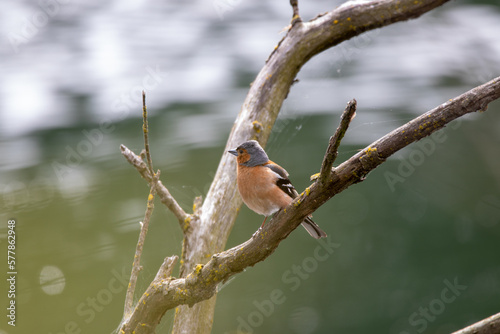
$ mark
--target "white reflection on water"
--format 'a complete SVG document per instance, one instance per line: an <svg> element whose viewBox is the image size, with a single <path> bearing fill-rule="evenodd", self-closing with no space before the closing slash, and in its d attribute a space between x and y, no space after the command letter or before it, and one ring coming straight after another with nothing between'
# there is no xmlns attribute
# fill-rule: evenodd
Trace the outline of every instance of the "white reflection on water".
<svg viewBox="0 0 500 334"><path fill-rule="evenodd" d="M81 168L75 168L69 173L65 175L64 181L58 183L58 188L63 198L70 203L78 203L82 201L88 194L91 190L92 182L92 174L88 170Z"/></svg>
<svg viewBox="0 0 500 334"><path fill-rule="evenodd" d="M169 73L159 87L150 94L149 105L153 110L174 102L195 102L238 100L229 102L240 106L243 99L230 93L237 88L237 73L249 74L244 80L246 88L281 37L279 32L289 21L289 4L285 3L271 7L263 1L237 3L222 21L210 2L197 1L184 5L163 2L124 4L103 4L99 2L65 1L50 13L47 22L21 44L18 53L13 53L8 37L0 41L3 50L0 54L4 67L0 84L0 132L4 136L22 134L35 129L64 126L80 122L65 100L70 95L91 97L86 114L97 122L102 120L102 112L110 112L112 105L122 94L141 84L147 66ZM457 6L447 5L419 19L374 31L353 39L313 59L298 76L301 81L288 97L297 113L331 113L333 102L343 104L353 97L370 108L388 110L399 106L419 113L464 89L454 89L444 96L442 88L435 89L444 78L453 78L459 86L467 87L488 79L500 71L500 42L498 13L485 6ZM21 33L24 24L43 8L26 0L20 4L5 4L11 14L4 26L6 35ZM327 9L319 2L304 5L304 17L318 8ZM225 108L224 113L229 119L234 117L234 108Z"/></svg>
<svg viewBox="0 0 500 334"><path fill-rule="evenodd" d="M49 295L56 295L62 293L66 284L66 279L64 273L57 266L48 265L43 267L40 273L39 280L42 291Z"/></svg>

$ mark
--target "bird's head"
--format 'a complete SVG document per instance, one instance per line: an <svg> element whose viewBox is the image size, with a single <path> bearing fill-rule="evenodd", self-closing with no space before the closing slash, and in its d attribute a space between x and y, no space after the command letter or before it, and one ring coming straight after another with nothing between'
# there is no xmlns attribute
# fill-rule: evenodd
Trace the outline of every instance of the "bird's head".
<svg viewBox="0 0 500 334"><path fill-rule="evenodd" d="M257 141L253 140L249 140L238 146L236 149L230 150L227 152L237 156L237 163L245 166L252 167L263 164L269 161L269 159L266 153Z"/></svg>

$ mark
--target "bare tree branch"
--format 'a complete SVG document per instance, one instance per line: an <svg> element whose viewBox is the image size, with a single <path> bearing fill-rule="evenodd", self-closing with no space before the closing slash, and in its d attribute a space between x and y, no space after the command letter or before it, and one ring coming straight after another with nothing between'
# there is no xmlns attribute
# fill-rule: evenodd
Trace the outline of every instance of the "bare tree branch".
<svg viewBox="0 0 500 334"><path fill-rule="evenodd" d="M273 253L280 243L284 239L308 216L329 199L354 183L363 181L366 175L386 160L391 155L415 141L419 140L442 128L451 121L468 113L485 110L490 102L500 98L500 77L454 98L407 123L376 141L337 167L331 178L322 183L317 181L298 197L284 210L278 212L257 237L226 251L213 255L207 264L198 264L187 277L152 283L141 298L126 325L127 333L151 333L151 330L167 310L185 304L191 306L215 296L218 285L226 281L232 276L263 260Z"/></svg>
<svg viewBox="0 0 500 334"><path fill-rule="evenodd" d="M493 315L474 324L451 334L496 334L500 333L500 313L496 313L498 314Z"/></svg>
<svg viewBox="0 0 500 334"><path fill-rule="evenodd" d="M123 319L130 317L133 307L133 299L136 285L139 273L142 268L140 261L142 254L144 244L149 225L149 222L153 211L154 205L154 200L155 188L152 186L148 197L147 206L144 219L141 223L140 221L141 228L138 242L136 248L132 269L130 280L127 291L126 296L125 303ZM158 172L155 176L155 178L160 175Z"/></svg>
<svg viewBox="0 0 500 334"><path fill-rule="evenodd" d="M146 95L144 91L142 91L143 109L143 132L144 142L145 154L148 167L149 171L151 175L154 175L154 170L152 164L152 160L149 147L149 138L148 134L149 132L147 114L146 99Z"/></svg>
<svg viewBox="0 0 500 334"><path fill-rule="evenodd" d="M355 115L357 103L355 99L349 101L341 117L341 121L334 135L330 137L329 144L323 160L319 176L319 182L324 183L330 176L332 171L332 167L337 157L338 153L338 148L342 139L344 136L351 121Z"/></svg>
<svg viewBox="0 0 500 334"><path fill-rule="evenodd" d="M289 210L277 214L273 220L284 222L282 226L275 225L278 232L284 229L291 232L290 228L298 226L305 217L309 215L336 194L341 192L354 183L363 181L367 174L396 152L412 143L421 139L442 128L447 124L457 118L469 113L486 110L488 104L500 97L500 76L490 81L444 103L398 128L371 144L349 159L335 168L333 175L329 182L323 185L319 182L315 182L308 191L302 194L292 203L301 214L296 215ZM269 231L272 235L275 231Z"/></svg>
<svg viewBox="0 0 500 334"><path fill-rule="evenodd" d="M148 195L147 208L145 214L144 220L140 222L141 228L135 254L125 301L123 319L127 319L131 314L133 307L133 300L137 281L139 273L142 269L140 262L145 241L149 226L150 219L153 212L154 206L155 185L158 181L161 172L154 173L149 146L147 110L146 105L146 96L144 91L142 91L143 107L143 126L144 150L148 165L147 169L152 178L149 196Z"/></svg>
<svg viewBox="0 0 500 334"><path fill-rule="evenodd" d="M131 165L135 167L143 178L151 185L155 185L155 190L163 204L176 216L183 231L185 230L185 223L190 217L180 206L160 180L153 177L148 169L148 167L141 157L134 153L124 145L121 145L120 148L122 154Z"/></svg>

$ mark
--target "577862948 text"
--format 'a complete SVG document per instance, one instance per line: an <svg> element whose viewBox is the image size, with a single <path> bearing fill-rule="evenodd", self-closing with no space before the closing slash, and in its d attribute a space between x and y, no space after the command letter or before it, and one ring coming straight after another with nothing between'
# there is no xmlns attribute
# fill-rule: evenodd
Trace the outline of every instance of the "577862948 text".
<svg viewBox="0 0 500 334"><path fill-rule="evenodd" d="M7 251L7 275L8 289L7 296L9 301L7 309L7 313L8 323L11 327L16 325L16 282L17 278L16 263L16 220L10 219L8 222L8 229L7 236L8 240Z"/></svg>

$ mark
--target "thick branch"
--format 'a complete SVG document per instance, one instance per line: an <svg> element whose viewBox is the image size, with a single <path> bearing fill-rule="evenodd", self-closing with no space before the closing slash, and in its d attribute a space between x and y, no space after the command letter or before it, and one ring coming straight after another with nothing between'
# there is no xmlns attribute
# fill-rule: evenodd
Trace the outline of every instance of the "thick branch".
<svg viewBox="0 0 500 334"><path fill-rule="evenodd" d="M151 284L139 302L128 324L130 330L134 330L138 333L150 333L141 325L155 323L167 310L183 304L192 305L215 296L217 286L236 274L268 257L289 234L308 216L329 199L354 183L364 180L365 176L397 151L443 127L453 120L466 114L485 109L490 102L500 98L500 77L473 89L416 118L373 143L336 168L330 179L326 183L316 182L303 193L287 208L279 212L261 231L257 236L236 247L212 256L211 260L205 265L198 264L186 278L164 281L159 284Z"/></svg>
<svg viewBox="0 0 500 334"><path fill-rule="evenodd" d="M474 324L451 334L496 334L500 333L500 313L498 313L480 321Z"/></svg>

